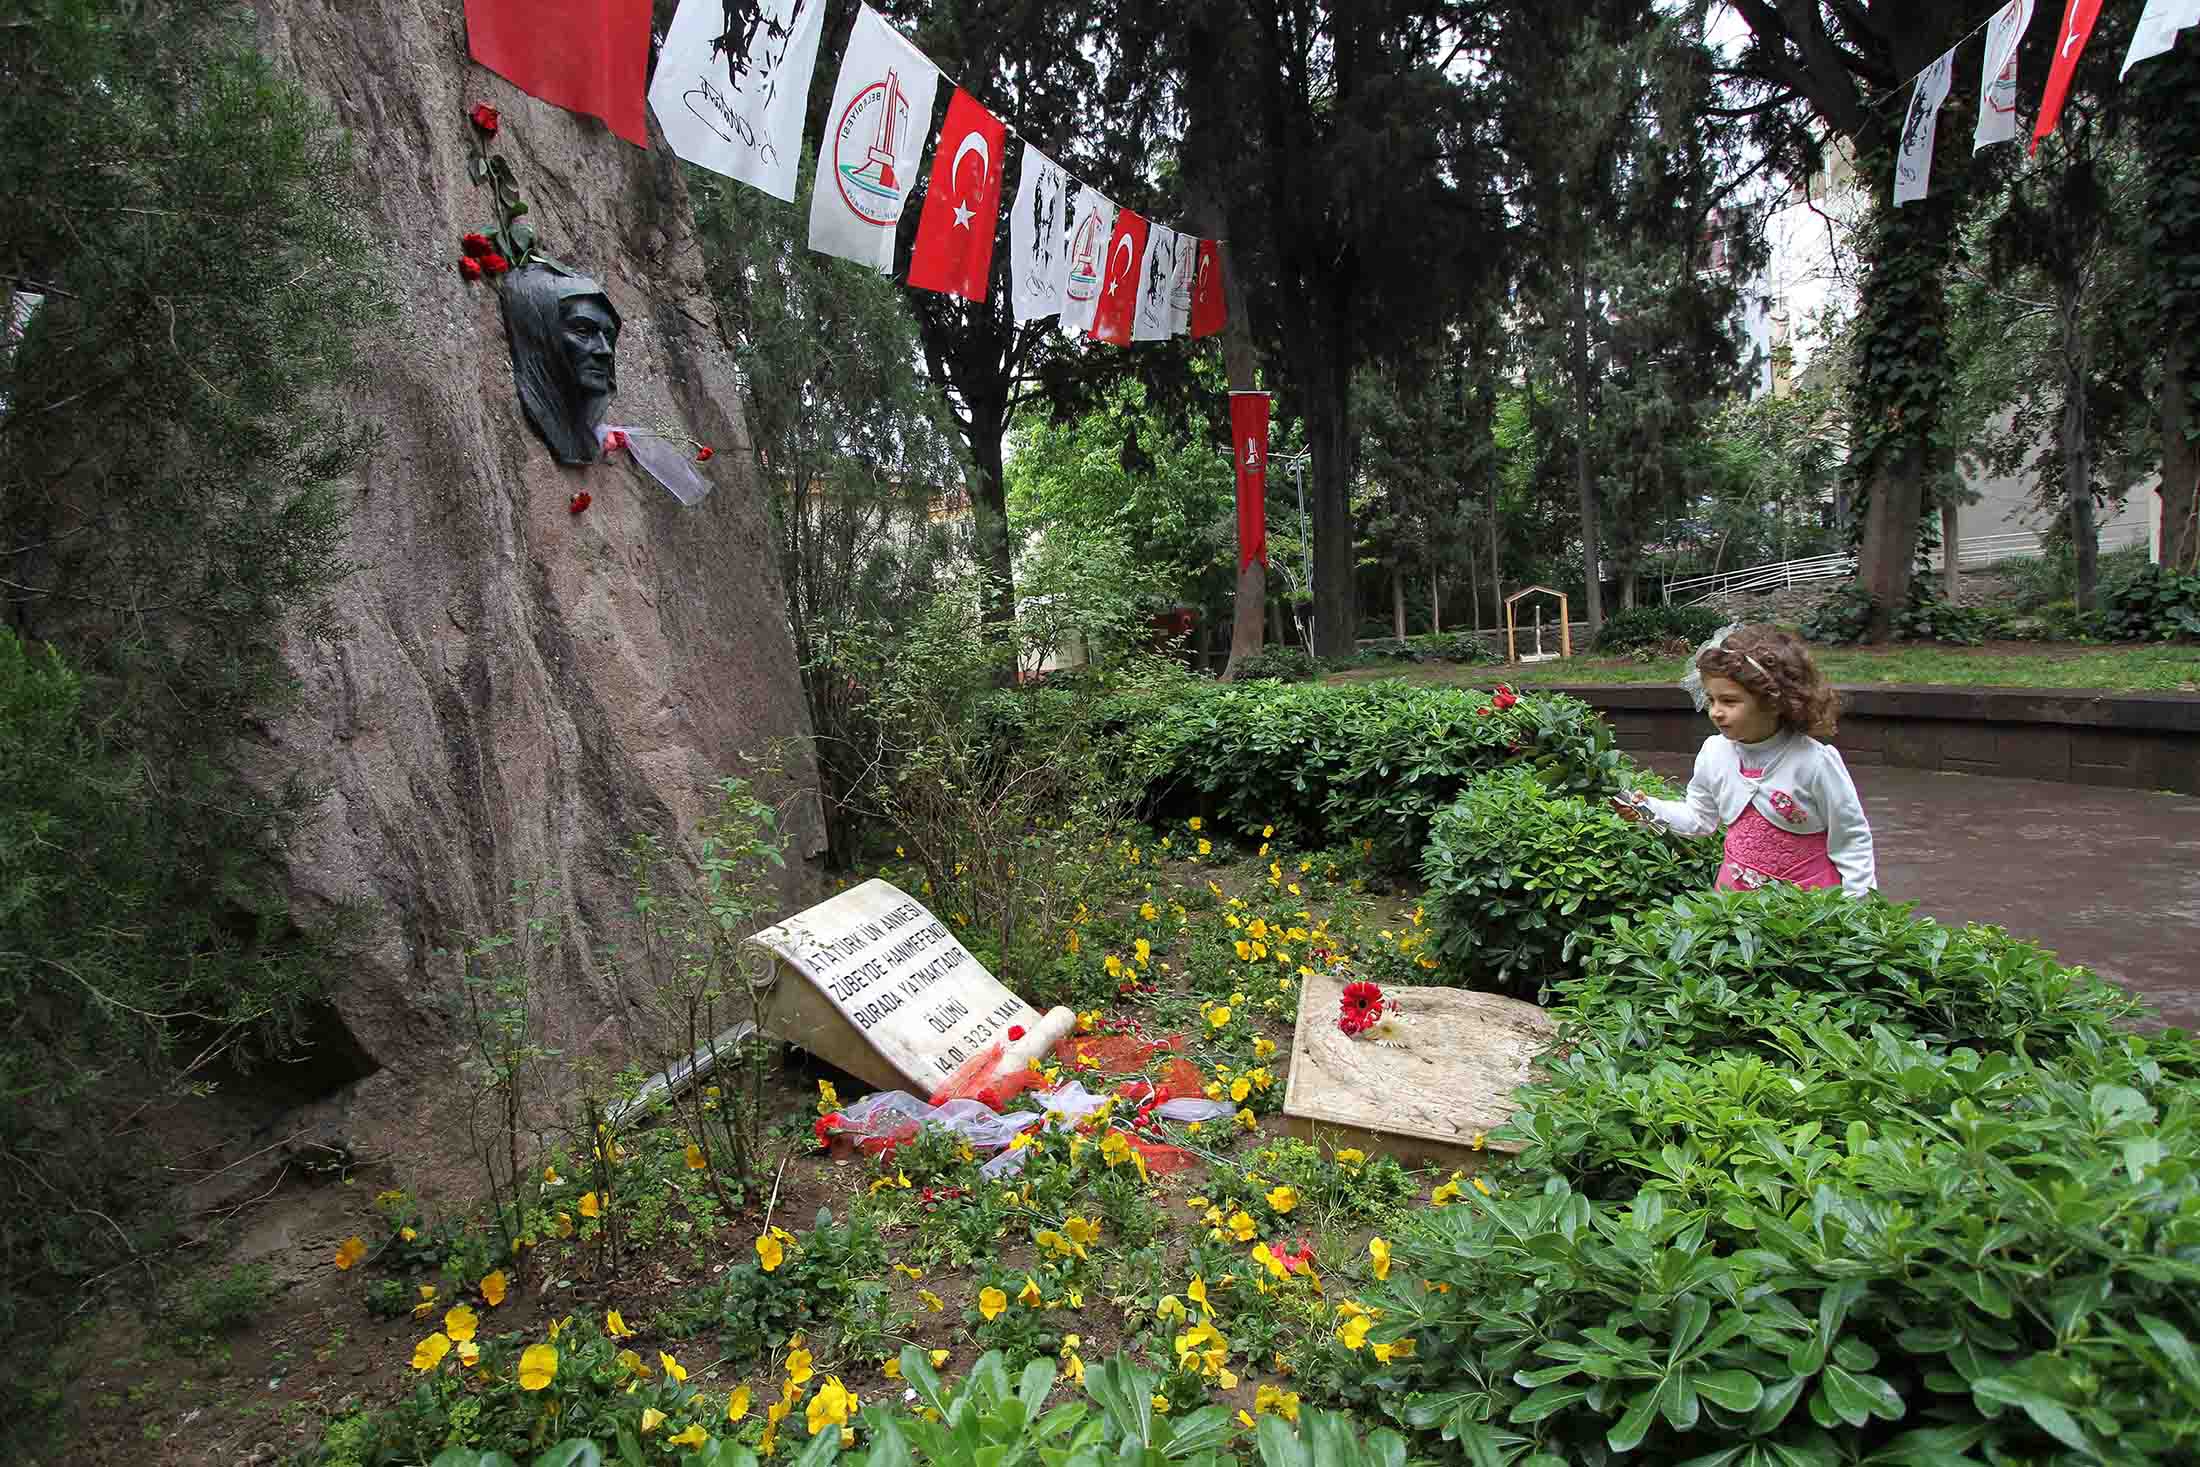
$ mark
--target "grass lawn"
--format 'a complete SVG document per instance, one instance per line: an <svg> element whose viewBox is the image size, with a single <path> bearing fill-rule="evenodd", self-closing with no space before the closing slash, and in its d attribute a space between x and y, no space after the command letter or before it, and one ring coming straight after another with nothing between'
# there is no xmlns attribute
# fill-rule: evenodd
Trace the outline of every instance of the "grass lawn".
<svg viewBox="0 0 2200 1467"><path fill-rule="evenodd" d="M1972 648L1931 645L1814 649L1814 658L1836 684L1926 684L2160 692L2200 694L2200 645L2152 644L2107 647L2063 644L1998 643ZM1683 671L1677 662L1638 663L1627 658L1578 657L1516 666L1499 663L1470 666L1441 664L1376 666L1332 674L1332 680L1359 681L1391 677L1453 685L1601 683L1671 683Z"/></svg>

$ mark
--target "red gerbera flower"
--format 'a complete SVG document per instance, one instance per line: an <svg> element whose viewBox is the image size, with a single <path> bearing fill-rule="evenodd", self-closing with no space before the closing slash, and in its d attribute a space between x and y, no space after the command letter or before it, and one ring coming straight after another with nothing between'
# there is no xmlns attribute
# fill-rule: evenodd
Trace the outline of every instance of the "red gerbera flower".
<svg viewBox="0 0 2200 1467"><path fill-rule="evenodd" d="M612 429L607 433L602 446L603 453L607 454L628 448L628 437L623 429Z"/></svg>
<svg viewBox="0 0 2200 1467"><path fill-rule="evenodd" d="M462 250L465 255L478 259L497 252L495 246L487 235L473 231L462 236Z"/></svg>
<svg viewBox="0 0 2200 1467"><path fill-rule="evenodd" d="M843 1123L842 1116L836 1112L818 1118L813 1124L813 1130L819 1147L829 1146L832 1133Z"/></svg>
<svg viewBox="0 0 2200 1467"><path fill-rule="evenodd" d="M499 253L492 252L481 257L480 263L483 269L491 275L500 275L507 272L510 267L509 261Z"/></svg>
<svg viewBox="0 0 2200 1467"><path fill-rule="evenodd" d="M463 279L470 280L479 280L482 276L482 268L480 263L477 259L469 257L462 257L458 264Z"/></svg>
<svg viewBox="0 0 2200 1467"><path fill-rule="evenodd" d="M1007 1037L1010 1042L1020 1041L1025 1035L1025 1028L1019 1025L1015 1025L1008 1028Z"/></svg>
<svg viewBox="0 0 2200 1467"><path fill-rule="evenodd" d="M576 516L586 511L592 503L592 497L588 492L582 491L573 495L569 502L569 513Z"/></svg>
<svg viewBox="0 0 2200 1467"><path fill-rule="evenodd" d="M701 445L695 457L697 462L707 462L714 456L714 449L708 445Z"/></svg>
<svg viewBox="0 0 2200 1467"><path fill-rule="evenodd" d="M1495 706L1500 710L1509 709L1517 703L1517 696L1508 685L1500 685L1494 697Z"/></svg>
<svg viewBox="0 0 2200 1467"><path fill-rule="evenodd" d="M1363 1032L1378 1020L1385 1004L1379 985L1363 980L1348 984L1341 995L1339 1028L1347 1034L1354 1035Z"/></svg>
<svg viewBox="0 0 2200 1467"><path fill-rule="evenodd" d="M500 120L497 108L485 103L479 103L471 110L470 117L471 122L486 135L492 137L497 133Z"/></svg>

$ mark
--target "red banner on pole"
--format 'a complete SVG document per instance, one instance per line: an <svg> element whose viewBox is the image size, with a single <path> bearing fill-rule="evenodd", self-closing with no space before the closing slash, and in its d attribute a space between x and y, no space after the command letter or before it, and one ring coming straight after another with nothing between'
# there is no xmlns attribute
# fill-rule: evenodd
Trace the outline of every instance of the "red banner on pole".
<svg viewBox="0 0 2200 1467"><path fill-rule="evenodd" d="M2029 152L2036 154L2040 142L2054 132L2069 91L2076 67L2098 18L2102 0L2069 0L2058 36L2057 46Z"/></svg>
<svg viewBox="0 0 2200 1467"><path fill-rule="evenodd" d="M1265 474L1267 465L1271 395L1263 392L1232 392L1231 397L1232 438L1236 471L1236 498L1241 571L1253 561L1268 565L1265 529Z"/></svg>
<svg viewBox="0 0 2200 1467"><path fill-rule="evenodd" d="M1148 221L1127 207L1118 212L1101 271L1100 296L1089 335L1092 339L1118 345L1128 345L1131 339L1138 288L1138 266L1144 254L1148 233Z"/></svg>
<svg viewBox="0 0 2200 1467"><path fill-rule="evenodd" d="M1000 196L1006 137L1004 125L965 91L956 88L934 150L930 182L908 272L908 285L981 302L987 298Z"/></svg>

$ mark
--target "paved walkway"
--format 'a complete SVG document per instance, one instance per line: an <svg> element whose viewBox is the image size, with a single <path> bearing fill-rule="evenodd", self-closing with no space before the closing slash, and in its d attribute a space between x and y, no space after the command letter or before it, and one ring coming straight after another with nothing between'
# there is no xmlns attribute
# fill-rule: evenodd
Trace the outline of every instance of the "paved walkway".
<svg viewBox="0 0 2200 1467"><path fill-rule="evenodd" d="M2163 1023L2200 1029L2200 799L2185 796L1868 765L1851 767L1873 828L1881 890L1944 922L1984 922L2032 939L2136 992L2158 1007ZM1684 783L1692 761L1689 755L1652 754L1644 762Z"/></svg>

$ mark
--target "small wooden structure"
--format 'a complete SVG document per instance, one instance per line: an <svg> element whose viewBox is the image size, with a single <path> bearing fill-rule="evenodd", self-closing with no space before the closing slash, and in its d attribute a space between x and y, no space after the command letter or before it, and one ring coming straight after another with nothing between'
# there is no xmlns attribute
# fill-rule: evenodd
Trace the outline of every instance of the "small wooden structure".
<svg viewBox="0 0 2200 1467"><path fill-rule="evenodd" d="M1517 654L1517 603L1528 597L1538 594L1552 596L1558 601L1561 647L1558 657L1571 658L1569 599L1564 593L1543 586L1530 586L1507 597L1505 604L1507 640L1507 661L1514 664L1524 660ZM1540 607L1536 627L1536 652L1526 660L1548 660L1553 655L1543 652Z"/></svg>

